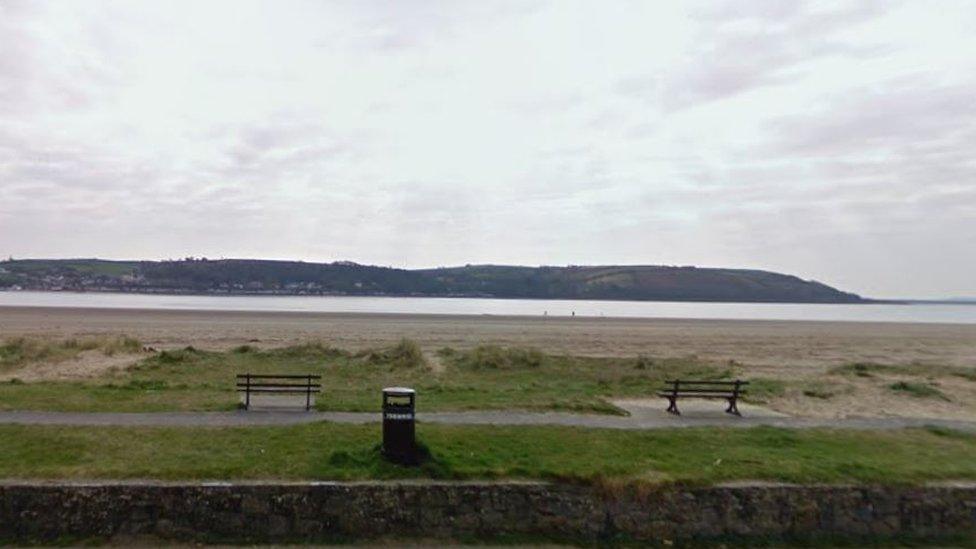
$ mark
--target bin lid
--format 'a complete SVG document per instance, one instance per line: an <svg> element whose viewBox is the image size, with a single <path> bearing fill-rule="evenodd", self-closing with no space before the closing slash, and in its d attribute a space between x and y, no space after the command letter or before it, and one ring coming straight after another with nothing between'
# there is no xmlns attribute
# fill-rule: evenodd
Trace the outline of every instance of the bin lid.
<svg viewBox="0 0 976 549"><path fill-rule="evenodd" d="M396 396L399 395L403 395L403 396L416 394L414 389L403 387L388 387L383 389L383 393Z"/></svg>

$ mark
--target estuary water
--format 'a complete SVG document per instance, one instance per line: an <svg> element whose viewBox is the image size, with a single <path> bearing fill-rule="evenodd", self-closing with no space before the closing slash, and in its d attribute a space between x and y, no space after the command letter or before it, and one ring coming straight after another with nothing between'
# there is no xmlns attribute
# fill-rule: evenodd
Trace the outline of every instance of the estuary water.
<svg viewBox="0 0 976 549"><path fill-rule="evenodd" d="M63 307L180 310L375 313L465 315L567 316L598 317L715 319L848 321L908 322L976 324L976 304L780 304L566 300L400 297L160 295L144 294L8 291L0 291L0 306Z"/></svg>

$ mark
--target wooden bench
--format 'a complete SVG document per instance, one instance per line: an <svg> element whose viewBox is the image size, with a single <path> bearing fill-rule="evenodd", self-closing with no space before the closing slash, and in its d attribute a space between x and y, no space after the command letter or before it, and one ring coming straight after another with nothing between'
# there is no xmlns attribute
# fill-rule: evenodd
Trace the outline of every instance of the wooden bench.
<svg viewBox="0 0 976 549"><path fill-rule="evenodd" d="M724 399L728 401L727 413L742 417L737 407L737 399L746 392L742 387L748 385L748 381L735 380L731 381L687 380L665 380L666 385L656 394L669 400L668 412L675 415L680 415L677 405L677 399L683 398Z"/></svg>
<svg viewBox="0 0 976 549"><path fill-rule="evenodd" d="M321 393L320 375L261 375L249 374L237 374L236 379L237 392L243 392L245 396L244 408L249 410L251 403L251 394L305 394L305 411L310 410L312 393Z"/></svg>

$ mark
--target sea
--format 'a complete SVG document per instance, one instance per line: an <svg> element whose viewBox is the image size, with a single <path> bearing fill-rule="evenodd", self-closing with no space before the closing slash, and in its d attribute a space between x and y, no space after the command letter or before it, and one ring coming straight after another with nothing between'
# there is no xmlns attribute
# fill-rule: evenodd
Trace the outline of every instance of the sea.
<svg viewBox="0 0 976 549"><path fill-rule="evenodd" d="M11 291L0 291L0 306L59 307L129 309L231 311L352 313L574 317L700 319L897 322L976 324L976 304L907 303L847 304L809 304L627 301L404 297L307 296L268 296L162 295L156 294Z"/></svg>

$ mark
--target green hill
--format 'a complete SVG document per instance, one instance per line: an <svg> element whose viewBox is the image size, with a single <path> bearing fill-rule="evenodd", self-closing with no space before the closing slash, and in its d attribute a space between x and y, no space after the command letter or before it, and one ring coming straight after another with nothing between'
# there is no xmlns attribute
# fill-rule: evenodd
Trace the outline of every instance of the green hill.
<svg viewBox="0 0 976 549"><path fill-rule="evenodd" d="M347 262L323 263L231 259L213 260L188 258L176 261L110 261L94 259L47 260L11 260L0 263L0 287L46 290L116 291L170 293L193 293L334 295L459 296L510 298L761 302L854 303L864 301L860 297L814 281L806 281L794 276L758 270L660 266L600 266L534 267L485 265L413 270L363 265Z"/></svg>

